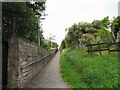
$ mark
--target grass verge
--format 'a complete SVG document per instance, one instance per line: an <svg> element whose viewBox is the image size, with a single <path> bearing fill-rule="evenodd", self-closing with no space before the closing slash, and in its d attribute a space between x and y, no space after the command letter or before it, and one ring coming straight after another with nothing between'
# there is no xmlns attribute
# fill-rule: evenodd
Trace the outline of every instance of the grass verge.
<svg viewBox="0 0 120 90"><path fill-rule="evenodd" d="M61 53L61 58L60 62L61 66L61 70L60 70L62 77L66 83L67 82L71 87L76 88L118 88L120 85L120 83L118 81L119 77L118 76L118 54L113 52L114 53L108 54L110 53L103 53L102 55L96 54L88 54L85 49L81 48L83 49L70 49L63 52L65 53Z"/></svg>

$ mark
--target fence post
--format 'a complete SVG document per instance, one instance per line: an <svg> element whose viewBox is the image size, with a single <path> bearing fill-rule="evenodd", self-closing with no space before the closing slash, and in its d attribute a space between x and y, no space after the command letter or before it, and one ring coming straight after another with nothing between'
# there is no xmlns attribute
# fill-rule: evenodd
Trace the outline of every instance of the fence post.
<svg viewBox="0 0 120 90"><path fill-rule="evenodd" d="M120 41L116 43L117 45L117 50L120 50Z"/></svg>
<svg viewBox="0 0 120 90"><path fill-rule="evenodd" d="M87 43L86 47L87 45L87 50L89 54L90 51L89 47L90 47Z"/></svg>
<svg viewBox="0 0 120 90"><path fill-rule="evenodd" d="M108 52L110 53L110 50L109 43L107 43Z"/></svg>
<svg viewBox="0 0 120 90"><path fill-rule="evenodd" d="M91 43L89 43L90 47L90 52L92 55L92 47Z"/></svg>
<svg viewBox="0 0 120 90"><path fill-rule="evenodd" d="M98 48L101 56L101 48L99 42L98 43Z"/></svg>

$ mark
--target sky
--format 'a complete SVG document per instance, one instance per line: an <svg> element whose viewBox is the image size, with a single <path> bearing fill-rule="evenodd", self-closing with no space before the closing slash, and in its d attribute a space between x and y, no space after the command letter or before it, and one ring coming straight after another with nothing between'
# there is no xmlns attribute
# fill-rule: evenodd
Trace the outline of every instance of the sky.
<svg viewBox="0 0 120 90"><path fill-rule="evenodd" d="M46 37L44 38L48 38L50 35L55 35L55 42L57 42L59 46L60 45L62 40L64 39L67 32L65 32L65 29L69 27L75 23L82 22L92 22L94 20L100 20L104 18L105 16L109 16L111 20L114 16L118 16L118 3L120 0L46 0L46 14L48 14L42 22L43 26L42 26L44 31L43 34Z"/></svg>

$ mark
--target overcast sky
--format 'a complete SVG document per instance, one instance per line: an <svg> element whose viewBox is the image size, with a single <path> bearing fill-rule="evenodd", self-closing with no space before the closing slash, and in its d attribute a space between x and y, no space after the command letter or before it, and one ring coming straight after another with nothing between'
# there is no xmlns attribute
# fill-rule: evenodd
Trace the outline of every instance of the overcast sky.
<svg viewBox="0 0 120 90"><path fill-rule="evenodd" d="M109 16L111 18L118 15L118 1L120 1L120 0L47 0L46 3L47 8L46 9L46 13L49 15L45 17L46 19L42 21L44 33L43 33L46 38L48 37L50 33L54 35L55 35L55 40L60 46L61 41L64 39L66 34L65 29L69 27L75 23L82 22L82 21L87 22L91 22L95 19L99 19L99 20L106 16Z"/></svg>

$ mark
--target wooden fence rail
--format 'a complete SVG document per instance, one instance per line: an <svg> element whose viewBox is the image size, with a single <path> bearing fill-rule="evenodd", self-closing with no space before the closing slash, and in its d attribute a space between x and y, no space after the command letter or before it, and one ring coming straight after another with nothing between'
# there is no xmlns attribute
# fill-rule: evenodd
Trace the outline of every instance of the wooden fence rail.
<svg viewBox="0 0 120 90"><path fill-rule="evenodd" d="M103 50L104 51L108 51L109 53L112 52L120 52L120 42L112 43L99 43L99 42L96 44L87 44L86 46L88 50L87 51L87 52L92 54L94 52L99 52L101 56ZM110 47L111 45L115 45L116 47L116 49L111 49ZM101 45L106 45L106 48L102 48ZM97 46L97 49L93 49L94 46Z"/></svg>

